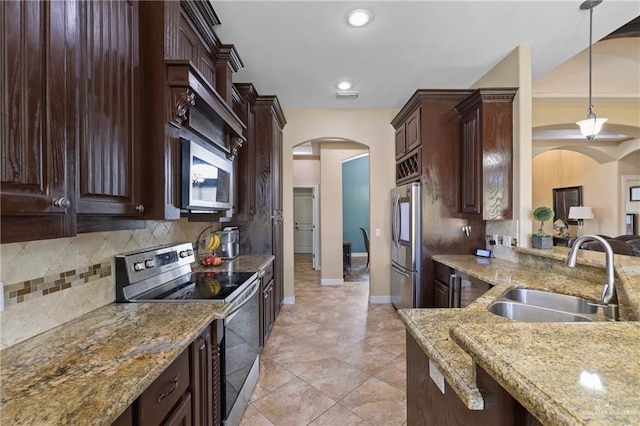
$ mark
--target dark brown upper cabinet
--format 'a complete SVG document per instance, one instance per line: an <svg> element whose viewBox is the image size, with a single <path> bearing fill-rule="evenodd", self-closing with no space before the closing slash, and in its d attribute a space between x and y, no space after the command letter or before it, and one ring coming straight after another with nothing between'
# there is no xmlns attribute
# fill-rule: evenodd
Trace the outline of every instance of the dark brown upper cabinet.
<svg viewBox="0 0 640 426"><path fill-rule="evenodd" d="M180 204L180 138L198 141L203 144L215 145L233 159L245 141L246 126L233 109L232 74L241 67L242 63L233 45L222 44L212 28L220 23L209 1L140 2L140 27L145 29L140 33L141 71L145 77L142 82L142 90L145 95L145 107L142 113L146 174L143 186L145 197L145 215L148 219L167 220L181 218ZM214 214L204 214L198 219L189 215L189 220L203 220L212 221L221 219Z"/></svg>
<svg viewBox="0 0 640 426"><path fill-rule="evenodd" d="M78 214L99 215L141 216L144 210L141 200L140 111L141 92L140 88L138 34L139 30L138 2L132 1L79 2L81 11L80 28L80 105L79 109L80 127L78 169L79 175Z"/></svg>
<svg viewBox="0 0 640 426"><path fill-rule="evenodd" d="M249 83L235 83L234 109L239 117L246 124L245 135L246 141L238 154L237 169L240 173L236 173L237 179L237 209L236 219L240 221L250 220L256 212L256 151L255 128L255 114L254 107L258 95L253 85Z"/></svg>
<svg viewBox="0 0 640 426"><path fill-rule="evenodd" d="M420 122L421 110L419 108L411 114L406 120L396 131L396 157L398 160L421 145L421 129Z"/></svg>
<svg viewBox="0 0 640 426"><path fill-rule="evenodd" d="M0 93L2 93L2 111L0 115L1 153L1 237L3 243L70 236L76 234L76 216L75 155L77 136L75 123L77 106L76 101L78 39L75 20L78 13L78 4L73 2L2 1L0 5L1 41Z"/></svg>
<svg viewBox="0 0 640 426"><path fill-rule="evenodd" d="M513 175L512 168L513 143L512 104L517 88L483 88L475 91L455 108L462 118L461 212L467 214L480 215L483 220L500 220L512 218Z"/></svg>

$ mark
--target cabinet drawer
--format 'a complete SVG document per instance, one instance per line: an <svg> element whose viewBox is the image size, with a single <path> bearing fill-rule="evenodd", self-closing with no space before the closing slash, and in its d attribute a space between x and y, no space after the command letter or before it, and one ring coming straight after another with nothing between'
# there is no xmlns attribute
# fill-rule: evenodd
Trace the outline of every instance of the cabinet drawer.
<svg viewBox="0 0 640 426"><path fill-rule="evenodd" d="M138 424L145 425L159 425L162 421L171 411L188 389L190 384L189 375L189 351L185 350L143 393L139 398Z"/></svg>
<svg viewBox="0 0 640 426"><path fill-rule="evenodd" d="M435 279L448 286L449 282L449 277L454 271L449 267L443 264L437 262L433 262L435 263Z"/></svg>
<svg viewBox="0 0 640 426"><path fill-rule="evenodd" d="M273 276L273 262L270 262L268 266L267 266L263 269L264 273L262 280L263 283L268 283L272 280Z"/></svg>

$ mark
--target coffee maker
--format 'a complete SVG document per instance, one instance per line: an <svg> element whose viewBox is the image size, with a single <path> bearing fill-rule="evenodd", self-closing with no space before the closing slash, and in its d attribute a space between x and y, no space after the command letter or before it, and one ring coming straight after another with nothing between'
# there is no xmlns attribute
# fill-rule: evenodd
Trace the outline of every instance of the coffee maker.
<svg viewBox="0 0 640 426"><path fill-rule="evenodd" d="M222 230L216 231L215 232L220 239L220 245L215 251L215 255L223 259L232 259L238 256L239 252L239 230L234 227L226 227Z"/></svg>

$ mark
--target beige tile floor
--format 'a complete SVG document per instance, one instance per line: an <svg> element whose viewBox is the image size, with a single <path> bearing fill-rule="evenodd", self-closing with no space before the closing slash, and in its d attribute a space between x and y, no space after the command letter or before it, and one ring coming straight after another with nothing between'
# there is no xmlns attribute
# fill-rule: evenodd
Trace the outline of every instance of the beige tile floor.
<svg viewBox="0 0 640 426"><path fill-rule="evenodd" d="M283 305L261 357L260 377L241 422L245 426L272 425L276 426L402 425L406 425L406 372L404 327L391 304L373 305L368 303L368 282L347 282L340 286L320 286L320 273L312 269L310 255L295 255L295 305Z"/></svg>

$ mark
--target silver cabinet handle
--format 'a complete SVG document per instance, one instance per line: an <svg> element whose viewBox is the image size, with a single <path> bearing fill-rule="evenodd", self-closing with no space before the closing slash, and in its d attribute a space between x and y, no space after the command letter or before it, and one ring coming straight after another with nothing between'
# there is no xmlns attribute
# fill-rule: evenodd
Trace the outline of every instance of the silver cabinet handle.
<svg viewBox="0 0 640 426"><path fill-rule="evenodd" d="M177 389L179 383L180 375L177 375L174 379L171 388L160 395L157 400L157 403L159 403Z"/></svg>
<svg viewBox="0 0 640 426"><path fill-rule="evenodd" d="M60 208L67 209L71 207L71 201L68 197L64 196L55 200L54 203L55 206Z"/></svg>
<svg viewBox="0 0 640 426"><path fill-rule="evenodd" d="M135 210L140 213L143 213L145 210L144 205L140 204L141 205L136 206Z"/></svg>

